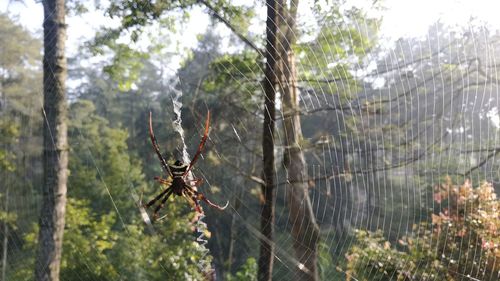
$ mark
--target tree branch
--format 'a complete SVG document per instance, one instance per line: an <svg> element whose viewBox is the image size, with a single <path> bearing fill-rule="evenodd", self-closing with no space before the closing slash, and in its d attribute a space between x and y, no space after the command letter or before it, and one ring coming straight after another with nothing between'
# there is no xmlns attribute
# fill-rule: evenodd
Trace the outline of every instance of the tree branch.
<svg viewBox="0 0 500 281"><path fill-rule="evenodd" d="M238 174L250 180L259 184L263 184L265 183L263 179L254 175L249 174L243 171L232 162L227 159L226 157L222 156L221 157L221 158L224 162L226 164L230 167Z"/></svg>
<svg viewBox="0 0 500 281"><path fill-rule="evenodd" d="M219 14L215 8L211 4L204 0L198 0L198 3L202 4L204 6L208 9L210 14L221 22L227 27L236 35L247 45L258 53L260 57L264 58L264 51L259 48L251 41L234 27L229 21Z"/></svg>
<svg viewBox="0 0 500 281"><path fill-rule="evenodd" d="M489 154L488 155L486 158L475 166L473 167L463 174L463 176L467 177L468 176L475 170L479 168L485 164L492 158L496 156L496 155L500 153L500 149L496 149L496 150Z"/></svg>

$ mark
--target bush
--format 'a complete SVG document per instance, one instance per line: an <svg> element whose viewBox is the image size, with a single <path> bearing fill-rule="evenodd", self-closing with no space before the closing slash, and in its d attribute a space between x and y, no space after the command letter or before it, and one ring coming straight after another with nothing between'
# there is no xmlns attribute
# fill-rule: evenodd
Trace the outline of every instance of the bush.
<svg viewBox="0 0 500 281"><path fill-rule="evenodd" d="M461 280L465 279L476 280L499 280L500 276L500 203L491 184L485 183L474 189L468 180L462 186L453 185L449 178L445 183L435 187L433 200L442 208L431 214L432 222L424 222L414 225L413 234L398 241L397 248L385 240L380 232L372 233L365 231L357 231L357 243L346 253L348 280L352 277L361 280Z"/></svg>

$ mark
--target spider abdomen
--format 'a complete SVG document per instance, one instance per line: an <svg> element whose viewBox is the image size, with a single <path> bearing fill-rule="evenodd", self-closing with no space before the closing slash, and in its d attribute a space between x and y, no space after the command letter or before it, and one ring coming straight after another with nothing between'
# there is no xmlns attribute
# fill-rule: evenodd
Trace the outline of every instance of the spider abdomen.
<svg viewBox="0 0 500 281"><path fill-rule="evenodd" d="M172 183L171 187L174 194L179 195L177 196L182 196L182 192L184 188L185 184L185 182L183 178L181 177L174 177Z"/></svg>
<svg viewBox="0 0 500 281"><path fill-rule="evenodd" d="M177 177L182 176L185 174L188 167L188 165L183 163L179 160L175 160L177 161L172 165L169 165L170 172L171 172L175 179L176 176Z"/></svg>

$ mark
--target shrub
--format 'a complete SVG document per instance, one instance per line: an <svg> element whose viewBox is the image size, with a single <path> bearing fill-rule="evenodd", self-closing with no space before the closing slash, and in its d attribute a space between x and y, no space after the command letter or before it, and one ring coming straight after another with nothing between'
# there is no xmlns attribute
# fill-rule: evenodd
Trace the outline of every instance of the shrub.
<svg viewBox="0 0 500 281"><path fill-rule="evenodd" d="M392 245L384 239L380 232L373 233L365 231L357 231L357 242L346 255L348 279L352 277L362 280L499 280L500 276L500 203L491 184L485 182L477 188L473 188L469 180L459 186L453 184L449 178L445 183L435 186L433 198L439 208L432 214L430 222L424 222L414 225L412 235L404 237L396 245Z"/></svg>

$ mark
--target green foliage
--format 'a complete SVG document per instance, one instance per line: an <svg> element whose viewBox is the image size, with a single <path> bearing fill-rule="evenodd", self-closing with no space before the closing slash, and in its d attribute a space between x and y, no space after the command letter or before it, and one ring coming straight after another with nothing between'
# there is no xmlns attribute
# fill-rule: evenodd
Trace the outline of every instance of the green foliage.
<svg viewBox="0 0 500 281"><path fill-rule="evenodd" d="M324 241L320 241L318 244L318 265L320 277L320 280L328 280L328 277L335 273L335 264L333 260L332 256L330 252L330 248Z"/></svg>
<svg viewBox="0 0 500 281"><path fill-rule="evenodd" d="M212 74L211 79L207 81L205 87L212 88L212 84L220 85L232 80L248 79L251 77L258 77L261 73L261 65L257 64L258 56L253 52L245 52L235 55L225 54L215 59L211 62L210 67Z"/></svg>
<svg viewBox="0 0 500 281"><path fill-rule="evenodd" d="M21 128L28 122L21 123L23 117L34 117L33 108L40 107L40 97L37 87L41 85L41 76L39 70L41 56L40 54L41 46L40 41L36 39L19 25L14 22L6 15L0 13L0 44L1 48L0 57L0 96L1 100L0 105L0 143L4 146L10 145L23 134ZM39 116L38 111L35 115Z"/></svg>
<svg viewBox="0 0 500 281"><path fill-rule="evenodd" d="M137 224L124 225L122 229L115 229L116 217L114 210L110 210L104 215L102 209L98 212L92 210L89 200L84 200L69 198L67 206L65 231L63 243L63 255L61 265L61 280L164 280L166 275L174 280L202 280L202 274L198 266L202 260L210 261L211 257L207 255L201 246L194 241L188 221L183 217L177 218L169 215L167 223L161 223L156 226L157 234L146 234L143 228ZM25 245L23 251L32 253L23 264L22 268L18 268L13 276L13 280L31 280L34 254L37 242L38 227L35 223L31 231L25 235ZM168 210L173 215L179 212L169 205Z"/></svg>
<svg viewBox="0 0 500 281"><path fill-rule="evenodd" d="M118 89L121 91L129 91L137 80L139 79L140 72L143 67L143 60L149 56L142 52L140 52L131 48L125 44L114 43L107 46L111 48L115 51L115 56L111 64L104 67L104 72L110 75L118 84Z"/></svg>
<svg viewBox="0 0 500 281"><path fill-rule="evenodd" d="M336 3L329 7L327 11L317 11L317 18L321 19L320 26L314 39L297 44L294 48L302 68L299 74L301 79L309 82L310 86L315 88L317 92L323 92L333 94L339 94L343 97L349 98L360 89L356 79L352 74L362 61L376 41L375 35L378 20L367 17L362 10L356 8L352 8L348 10L342 11L341 6ZM364 24L363 29L358 23L363 22Z"/></svg>
<svg viewBox="0 0 500 281"><path fill-rule="evenodd" d="M189 9L200 2L195 0L181 1L177 0L173 1L163 0L153 2L145 0L138 1L136 0L120 0L113 1L107 9L107 11L111 18L118 18L122 21L119 30L128 30L139 31L146 26L150 25L157 21L161 22L167 17L169 12L176 12L188 13ZM209 0L204 1L216 11L221 16L228 19L233 19L238 22L247 21L253 14L252 9L242 6L237 6L227 0L221 1L216 1Z"/></svg>
<svg viewBox="0 0 500 281"><path fill-rule="evenodd" d="M254 93L260 90L261 65L258 62L258 55L253 52L242 52L244 53L231 55L227 54L214 59L210 64L210 72L208 77L204 81L203 86L204 90L210 93L227 96L228 100L237 101L232 104L244 107L253 105L256 101L251 99ZM236 93L242 93L237 96Z"/></svg>
<svg viewBox="0 0 500 281"><path fill-rule="evenodd" d="M115 215L111 213L99 216L90 209L88 201L84 200L80 200L69 198L67 206L65 230L63 245L63 255L61 277L62 280L111 280L116 279L119 275L117 271L112 266L106 254L113 246L118 237L118 233L114 232L111 228L115 221Z"/></svg>
<svg viewBox="0 0 500 281"><path fill-rule="evenodd" d="M182 225L183 231L161 227L162 230L154 235L145 235L143 228L136 225L128 225L126 231L126 235L121 235L109 254L109 258L120 275L120 280L163 280L167 277L173 280L201 280L203 275L198 265L200 265L202 260L210 261L210 256L205 256L204 251L201 246L192 239L185 239L192 236L186 222ZM169 216L169 220L179 221L181 220Z"/></svg>
<svg viewBox="0 0 500 281"><path fill-rule="evenodd" d="M17 203L27 192L32 185L36 184L40 170L40 161L35 157L40 155L39 134L41 99L38 91L42 81L40 73L41 57L40 53L41 47L40 41L34 37L26 30L5 14L0 13L0 151L0 226L2 230L1 238L8 233L8 265L14 268L21 263L23 259L11 258L17 254L19 248L12 245L15 235L21 232L25 226L30 224L32 215L29 210L33 208L29 201L23 201L23 209L17 210ZM3 232L7 225L8 232Z"/></svg>
<svg viewBox="0 0 500 281"><path fill-rule="evenodd" d="M3 210L1 211L0 212L0 222L3 226L3 224L7 224L11 229L17 229L16 222L18 217L16 213L11 212L7 212ZM4 199L5 195L4 194L0 194L0 198L3 202L4 201L9 198Z"/></svg>
<svg viewBox="0 0 500 281"><path fill-rule="evenodd" d="M0 54L0 64L2 67L2 75L1 79L9 78L11 81L15 81L27 73L24 70L27 65L39 64L40 53L41 47L40 41L36 39L26 30L22 26L15 23L5 14L0 13L0 26L3 26L0 30L0 46L2 46L2 51Z"/></svg>
<svg viewBox="0 0 500 281"><path fill-rule="evenodd" d="M15 169L14 161L15 157L14 153L9 149L5 149L16 143L19 135L19 131L17 125L9 122L4 119L0 119L0 143L2 146L0 149L0 173L7 172L13 172Z"/></svg>
<svg viewBox="0 0 500 281"><path fill-rule="evenodd" d="M246 262L241 266L237 272L233 275L228 274L226 277L226 281L256 281L257 279L257 263L255 259L253 258L248 258Z"/></svg>
<svg viewBox="0 0 500 281"><path fill-rule="evenodd" d="M41 80L41 45L40 40L36 39L26 30L22 26L17 24L6 15L0 13L0 44L1 48L0 57L0 96L3 100L0 104L0 113L8 113L1 118L7 123L10 122L18 124L20 120L13 120L15 115L28 116L34 115L33 108L40 108L41 98L40 92ZM35 114L40 117L39 111Z"/></svg>
<svg viewBox="0 0 500 281"><path fill-rule="evenodd" d="M491 184L483 183L475 189L467 180L462 186L453 185L449 179L445 183L435 187L434 201L446 207L432 215L432 222L423 222L414 226L414 235L405 237L399 241L399 247L395 247L385 240L380 232L376 233L371 233L364 231L358 231L357 236L358 243L350 249L346 256L348 261L347 270L348 274L358 280L462 280L465 275L480 280L498 280L500 269L500 236L498 232L500 228L500 202L496 197Z"/></svg>
<svg viewBox="0 0 500 281"><path fill-rule="evenodd" d="M121 26L120 28L125 30L135 28L140 28L153 23L154 21L160 19L166 11L185 9L196 3L197 2L192 0L188 1L157 1L153 2L145 0L141 1L131 0L120 0L118 1L113 1L107 10L111 18L117 18L121 19Z"/></svg>
<svg viewBox="0 0 500 281"><path fill-rule="evenodd" d="M111 265L106 254L111 249L118 238L118 234L110 229L114 221L114 215L110 214L100 216L93 212L89 207L88 201L84 200L79 200L69 198L66 208L66 220L63 244L63 254L61 264L61 280L114 280L118 278L118 273ZM16 270L13 280L31 280L34 263L34 254L37 248L38 238L38 225L34 224L32 230L25 235L25 240L24 251L32 253L29 260L26 260L23 267Z"/></svg>
<svg viewBox="0 0 500 281"><path fill-rule="evenodd" d="M381 232L372 233L365 231L357 231L357 244L351 247L347 256L348 265L347 266L347 280L389 280L395 277L399 278L412 273L411 272L412 267L408 266L409 262L406 256L406 254L395 249L391 249L390 243L386 241Z"/></svg>
<svg viewBox="0 0 500 281"><path fill-rule="evenodd" d="M89 101L81 100L71 105L70 124L69 128L70 144L73 149L69 164L70 173L69 182L69 195L76 198L89 199L94 209L99 210L108 210L114 208L109 196L112 196L117 207L125 217L131 217L135 213L134 204L129 194L145 188L144 178L140 168L140 162L132 157L128 153L127 139L128 135L125 130L110 128L107 121L95 113L95 106Z"/></svg>
<svg viewBox="0 0 500 281"><path fill-rule="evenodd" d="M241 30L247 30L250 21L247 19L253 16L253 7L233 5L230 1L206 1L202 3L193 0L185 1L148 1L120 0L111 2L107 9L109 17L120 19L120 26L113 29L103 29L89 45L94 54L102 54L111 51L113 55L112 61L103 69L118 83L120 91L128 91L139 78L139 73L142 67L142 59L147 57L152 53L159 53L165 46L164 42L169 38L162 38L163 34L154 34L146 31L155 24L174 32L177 27L189 18L190 9L194 6L211 7L215 13L230 21L232 25ZM135 45L143 36L148 36L151 43L147 46L141 48ZM129 42L125 44L116 43L118 41Z"/></svg>
<svg viewBox="0 0 500 281"><path fill-rule="evenodd" d="M17 224L18 215L10 210L8 210L2 209L4 210L0 210L0 223L2 227L8 226L11 230L17 230ZM6 190L5 194L0 193L0 200L4 202L8 202L10 198L4 198L9 195L8 191L9 189L7 186L7 192ZM2 172L1 169L0 172Z"/></svg>

